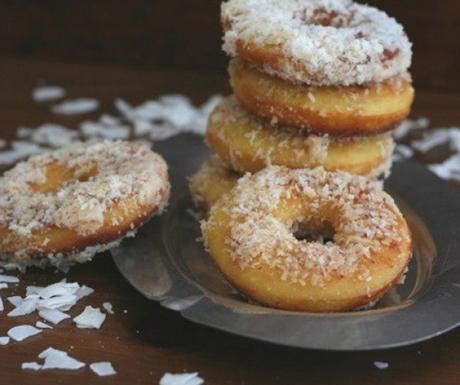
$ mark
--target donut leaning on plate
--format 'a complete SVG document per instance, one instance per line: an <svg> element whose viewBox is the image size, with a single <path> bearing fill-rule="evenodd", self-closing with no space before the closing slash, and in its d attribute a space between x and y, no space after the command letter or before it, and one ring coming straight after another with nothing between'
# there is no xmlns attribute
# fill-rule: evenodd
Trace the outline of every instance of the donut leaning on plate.
<svg viewBox="0 0 460 385"><path fill-rule="evenodd" d="M92 258L96 253L114 246L124 237L131 235L154 214L163 210L168 201L170 188L166 163L161 156L151 151L147 146L135 143L119 141L104 141L91 144L78 143L66 148L31 157L5 173L0 180L0 255L3 263L12 266L23 267L33 265L43 266L48 264L61 265L76 262L84 262Z"/></svg>

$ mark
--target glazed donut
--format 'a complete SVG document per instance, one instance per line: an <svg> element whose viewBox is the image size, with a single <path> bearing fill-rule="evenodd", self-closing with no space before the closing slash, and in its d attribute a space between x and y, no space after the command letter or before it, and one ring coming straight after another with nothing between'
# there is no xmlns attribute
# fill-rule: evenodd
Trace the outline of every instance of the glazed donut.
<svg viewBox="0 0 460 385"><path fill-rule="evenodd" d="M215 109L210 116L206 134L206 140L208 144L224 163L230 168L241 173L249 172L253 173L271 164L285 166L291 168L300 168L322 166L329 171L340 170L375 178L383 171L388 175L394 143L390 134L383 134L374 136L341 138L300 134L293 129L276 127L264 122L245 112L234 97L230 97L223 100Z"/></svg>
<svg viewBox="0 0 460 385"><path fill-rule="evenodd" d="M311 169L290 169L272 166L265 169L256 174L240 178L236 187L219 199L211 209L208 220L202 222L202 231L206 248L214 261L230 282L245 295L261 304L280 309L319 312L344 311L358 308L375 302L402 277L411 257L411 238L408 225L391 197L380 189L376 183L362 177L342 172L325 172L323 168Z"/></svg>
<svg viewBox="0 0 460 385"><path fill-rule="evenodd" d="M298 82L319 86L344 86L365 84L371 82L381 82L390 78L406 73L411 63L411 45L401 25L385 13L372 7L356 3L350 0L228 0L222 4L221 15L224 31L224 50L233 57L239 57L256 66L265 72L293 82Z"/></svg>
<svg viewBox="0 0 460 385"><path fill-rule="evenodd" d="M87 261L99 252L114 246L124 237L134 235L135 230L157 212L161 211L167 204L170 188L166 164L162 158L147 147L136 143L104 141L91 144L76 143L70 147L31 157L5 173L0 180L0 259L8 266L21 268L32 265L43 266L48 264L61 265Z"/></svg>
<svg viewBox="0 0 460 385"><path fill-rule="evenodd" d="M189 187L194 205L206 212L208 212L212 205L225 193L230 190L235 186L240 174L224 166L224 165L218 158L214 156L210 160L206 161L198 171L189 178Z"/></svg>
<svg viewBox="0 0 460 385"><path fill-rule="evenodd" d="M315 134L348 135L366 135L380 133L392 129L404 119L409 114L414 95L408 74L392 78L384 82L357 86L331 86L319 87L302 84L295 84L263 73L240 60L232 60L229 67L230 81L235 94L245 109L262 118L308 131Z"/></svg>

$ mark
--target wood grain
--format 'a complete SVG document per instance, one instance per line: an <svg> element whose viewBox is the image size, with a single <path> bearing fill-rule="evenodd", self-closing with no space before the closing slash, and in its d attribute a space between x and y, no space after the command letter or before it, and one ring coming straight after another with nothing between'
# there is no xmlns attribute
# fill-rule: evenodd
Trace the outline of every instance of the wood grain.
<svg viewBox="0 0 460 385"><path fill-rule="evenodd" d="M75 328L70 320L25 341L0 348L0 383L9 385L82 384L108 383L115 384L156 384L164 372L198 371L209 385L251 385L350 384L438 385L457 384L460 373L460 330L417 345L398 349L361 353L332 353L284 348L256 342L215 331L186 321L179 315L145 299L132 288L117 271L108 254L96 256L95 261L72 269L66 278L95 288L95 293L81 301L70 313L75 316L87 305L99 306L107 300L114 305L115 315L109 315L101 330L83 330ZM190 95L196 103L203 101L209 94L228 90L226 73L222 71L208 72L169 70L151 70L101 65L79 65L27 60L2 60L0 64L0 88L8 91L0 93L0 132L2 137L12 137L16 128L21 125L32 126L46 122L58 122L74 128L84 118L58 117L51 114L48 105L34 104L31 99L31 90L40 80L64 86L71 96L85 96L96 97L102 101L104 111L111 111L114 98L122 97L131 102L136 103L166 92L178 92ZM99 378L87 368L74 372L50 371L37 373L22 371L19 364L25 361L36 361L38 353L49 346L69 351L70 355L86 362L111 360L118 372L116 376L104 379ZM460 120L460 94L420 90L417 97L413 116L427 115L437 124L458 124ZM3 298L13 294L24 295L25 285L47 285L64 277L51 271L33 270L21 276L21 283L0 293ZM38 318L30 316L13 319L6 317L5 312L0 317L0 335L4 335L9 328L20 323L34 323ZM377 360L389 362L390 367L383 371L376 369L372 363Z"/></svg>
<svg viewBox="0 0 460 385"><path fill-rule="evenodd" d="M15 1L0 1L0 30L1 35L0 54L26 57L73 61L133 64L149 67L204 69L209 70L224 70L227 61L220 49L221 35L218 0L132 0L128 2L119 0L69 0L65 1L47 0ZM405 27L414 45L414 63L412 72L418 85L425 87L441 87L447 89L460 89L457 64L460 57L460 2L456 0L371 0L366 2L376 5L398 19Z"/></svg>

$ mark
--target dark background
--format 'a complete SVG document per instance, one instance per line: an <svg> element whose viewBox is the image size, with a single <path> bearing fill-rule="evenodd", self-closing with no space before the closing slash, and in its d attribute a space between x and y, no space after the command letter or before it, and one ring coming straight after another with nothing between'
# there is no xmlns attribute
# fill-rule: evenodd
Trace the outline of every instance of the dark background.
<svg viewBox="0 0 460 385"><path fill-rule="evenodd" d="M126 1L86 0L3 0L0 4L0 28L2 36L0 43L0 55L71 62L97 62L108 64L183 69L224 71L226 59L220 48L221 31L219 21L219 0L130 0ZM417 88L437 88L447 90L460 89L460 77L458 73L460 62L460 0L374 0L367 2L379 7L398 19L404 26L414 44L414 64L412 70Z"/></svg>

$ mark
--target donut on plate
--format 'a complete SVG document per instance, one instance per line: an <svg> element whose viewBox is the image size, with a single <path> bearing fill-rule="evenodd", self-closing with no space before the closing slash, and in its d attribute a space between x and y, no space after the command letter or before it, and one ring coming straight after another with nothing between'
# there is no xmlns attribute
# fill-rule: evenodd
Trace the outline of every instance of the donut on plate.
<svg viewBox="0 0 460 385"><path fill-rule="evenodd" d="M316 134L347 135L367 135L379 133L390 130L402 121L409 114L414 95L414 91L408 74L396 76L380 83L371 83L363 85L341 86L324 86L320 87L286 81L264 73L242 61L233 59L229 64L230 82L235 94L244 108L259 117L293 127Z"/></svg>
<svg viewBox="0 0 460 385"><path fill-rule="evenodd" d="M210 116L206 134L206 140L208 144L224 163L230 168L241 173L258 171L268 165L279 165L291 168L300 168L322 166L327 170L341 170L374 178L382 173L388 176L391 163L391 155L394 148L394 142L390 134L384 134L372 136L341 138L326 136L305 135L291 128L273 126L269 123L262 121L247 113L233 96L223 100L215 109Z"/></svg>
<svg viewBox="0 0 460 385"><path fill-rule="evenodd" d="M323 168L309 169L289 169L282 167L269 167L253 175L247 175L238 180L237 186L227 193L212 206L208 220L202 222L202 231L206 248L217 265L230 282L246 296L264 305L280 309L317 312L347 311L373 303L399 281L409 262L412 253L410 232L406 222L392 198L374 182L362 177L342 172L326 172Z"/></svg>
<svg viewBox="0 0 460 385"><path fill-rule="evenodd" d="M224 31L224 49L231 57L238 57L258 67L261 71L295 83L299 82L316 86L347 86L381 82L406 73L411 63L411 45L402 27L397 21L378 9L348 0L228 0L222 4L221 15Z"/></svg>
<svg viewBox="0 0 460 385"><path fill-rule="evenodd" d="M193 202L197 207L205 212L208 212L212 205L224 194L230 190L235 186L240 174L226 167L216 156L205 162L197 172L190 177L189 182L189 186Z"/></svg>
<svg viewBox="0 0 460 385"><path fill-rule="evenodd" d="M6 172L0 180L0 258L6 266L22 268L31 265L43 266L48 264L63 265L74 262L84 262L92 258L94 254L114 246L124 237L134 235L135 230L154 214L163 210L168 201L170 188L166 164L160 155L153 152L146 146L135 143L103 141L91 144L78 143L66 148L32 157Z"/></svg>

